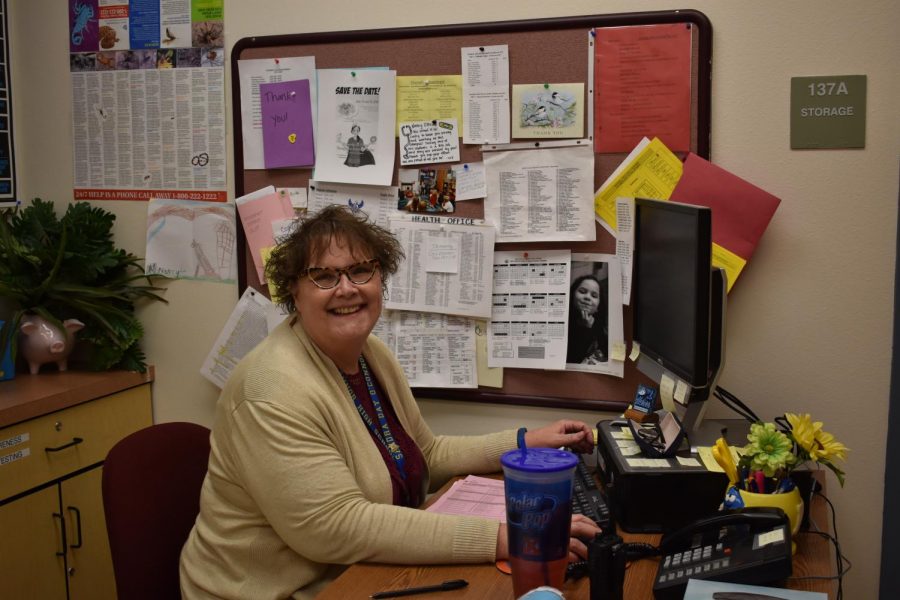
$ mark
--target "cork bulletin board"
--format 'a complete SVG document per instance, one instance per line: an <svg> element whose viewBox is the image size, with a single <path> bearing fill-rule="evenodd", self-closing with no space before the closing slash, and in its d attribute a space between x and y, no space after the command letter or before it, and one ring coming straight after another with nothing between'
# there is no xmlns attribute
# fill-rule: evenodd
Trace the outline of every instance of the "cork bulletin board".
<svg viewBox="0 0 900 600"><path fill-rule="evenodd" d="M234 156L236 197L270 185L277 187L306 187L312 175L312 168L253 170L244 168L239 60L314 55L317 68L358 68L372 65L387 66L402 75L460 74L460 48L506 44L509 48L510 84L553 82L584 82L587 103L592 29L682 23L691 30L691 56L690 151L709 159L712 39L712 27L705 15L697 11L683 10L600 15L457 25L251 37L238 40L231 53ZM631 361L626 361L624 378L581 372L505 368L503 388L466 389L415 388L420 397L595 410L620 410L632 399L638 383L646 381ZM494 250L569 249L573 252L615 253L615 239L596 223L596 242L498 243ZM266 287L258 281L243 231L238 221L239 294L249 285L267 295ZM626 152L595 155L594 187L595 191L626 156ZM457 203L455 216L483 218L483 199ZM460 162L481 162L482 145L460 144ZM626 305L623 316L626 342L631 340L631 309ZM586 139L593 133L585 128Z"/></svg>

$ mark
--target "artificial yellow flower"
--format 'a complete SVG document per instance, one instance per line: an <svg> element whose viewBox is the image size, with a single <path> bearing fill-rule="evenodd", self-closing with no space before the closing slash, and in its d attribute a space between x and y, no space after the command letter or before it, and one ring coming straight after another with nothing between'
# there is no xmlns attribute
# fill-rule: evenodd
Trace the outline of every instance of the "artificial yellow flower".
<svg viewBox="0 0 900 600"><path fill-rule="evenodd" d="M813 461L817 462L828 461L834 458L845 460L848 449L845 445L837 441L833 435L822 430L823 422L813 422L810 414L800 414L786 413L786 417L791 427L791 434L794 440L809 457Z"/></svg>
<svg viewBox="0 0 900 600"><path fill-rule="evenodd" d="M809 453L811 458L816 461L830 460L834 458L838 458L842 460L846 460L846 454L849 449L844 444L837 441L832 434L821 430L817 432L816 438L817 448Z"/></svg>
<svg viewBox="0 0 900 600"><path fill-rule="evenodd" d="M791 427L791 434L794 440L807 454L811 454L816 445L815 439L817 431L820 430L823 424L822 422L813 422L810 413L800 415L792 413L786 413L785 415Z"/></svg>

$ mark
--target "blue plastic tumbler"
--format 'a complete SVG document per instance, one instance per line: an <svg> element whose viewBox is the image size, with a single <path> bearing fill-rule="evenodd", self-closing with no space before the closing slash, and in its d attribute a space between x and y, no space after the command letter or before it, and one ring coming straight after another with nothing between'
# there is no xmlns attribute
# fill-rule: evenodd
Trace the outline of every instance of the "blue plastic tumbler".
<svg viewBox="0 0 900 600"><path fill-rule="evenodd" d="M548 586L560 589L564 582L570 534L572 489L574 471L578 461L575 455L567 451L545 448L525 448L505 452L501 458L504 474L508 540L514 595L518 597L537 587Z"/></svg>

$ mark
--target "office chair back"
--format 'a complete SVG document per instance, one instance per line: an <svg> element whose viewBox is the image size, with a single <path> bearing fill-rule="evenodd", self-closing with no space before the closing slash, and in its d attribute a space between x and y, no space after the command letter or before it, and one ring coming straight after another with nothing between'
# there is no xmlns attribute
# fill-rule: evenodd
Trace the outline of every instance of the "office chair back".
<svg viewBox="0 0 900 600"><path fill-rule="evenodd" d="M110 451L103 466L102 491L106 521L118 596L119 600L157 600L180 599L179 576L180 552L198 515L201 485L207 471L210 448L210 430L194 423L176 422L154 425L138 431L121 440Z"/></svg>

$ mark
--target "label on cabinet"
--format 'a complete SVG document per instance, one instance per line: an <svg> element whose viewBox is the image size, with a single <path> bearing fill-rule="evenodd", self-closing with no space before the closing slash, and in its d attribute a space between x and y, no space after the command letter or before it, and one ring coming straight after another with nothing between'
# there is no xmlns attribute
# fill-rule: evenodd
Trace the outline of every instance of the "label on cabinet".
<svg viewBox="0 0 900 600"><path fill-rule="evenodd" d="M30 454L30 448L26 447L6 455L0 456L0 467L5 465L19 460L28 457Z"/></svg>
<svg viewBox="0 0 900 600"><path fill-rule="evenodd" d="M0 439L0 451L4 450L22 443L29 441L30 437L30 433L23 433L4 439Z"/></svg>

